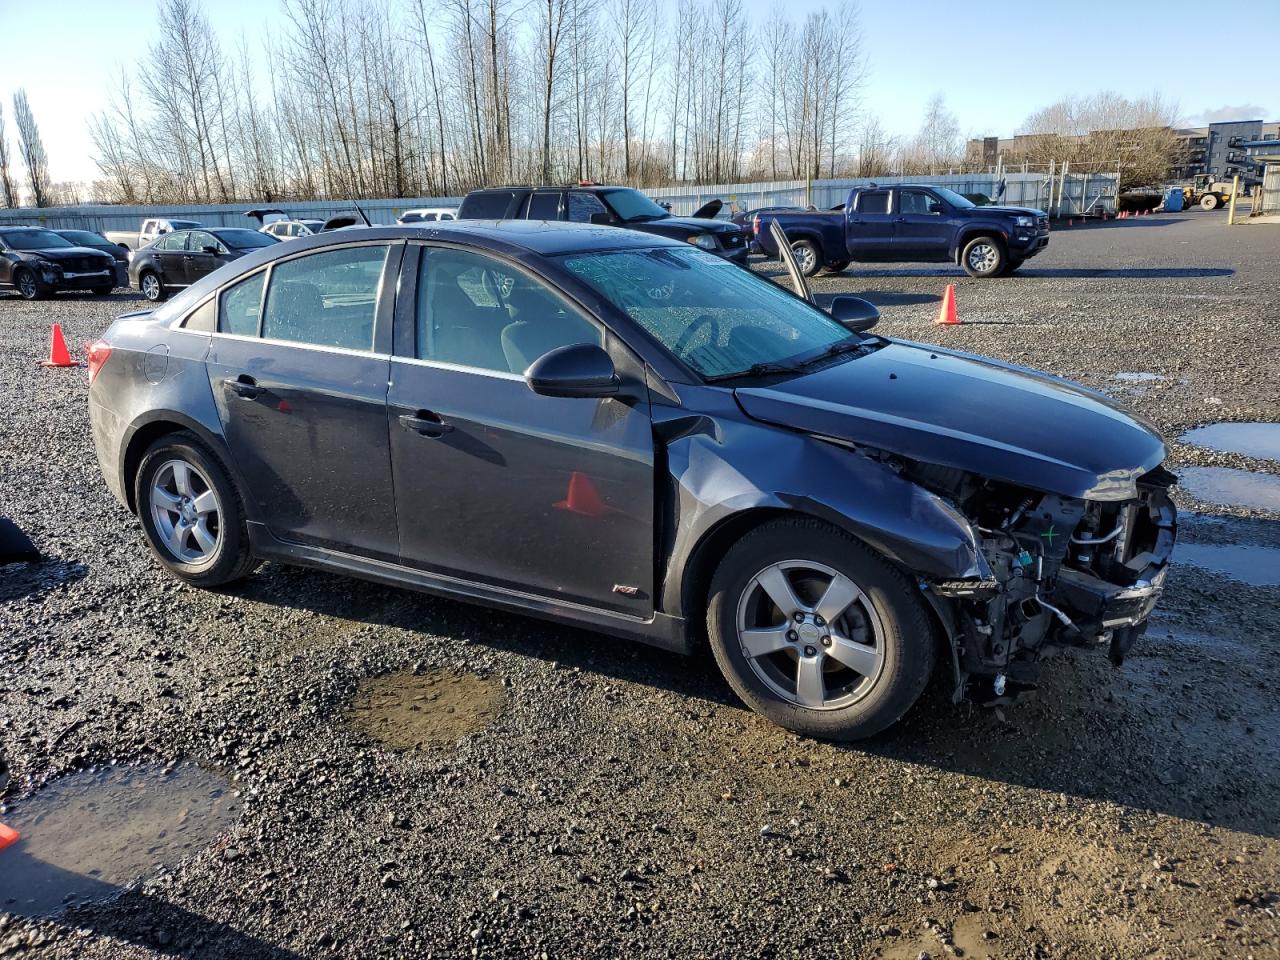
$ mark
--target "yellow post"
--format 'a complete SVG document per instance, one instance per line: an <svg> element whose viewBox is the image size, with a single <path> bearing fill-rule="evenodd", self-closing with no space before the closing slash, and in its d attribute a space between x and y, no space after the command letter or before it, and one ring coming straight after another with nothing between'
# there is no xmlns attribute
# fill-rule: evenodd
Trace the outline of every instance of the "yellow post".
<svg viewBox="0 0 1280 960"><path fill-rule="evenodd" d="M1232 193L1229 205L1229 210L1228 221L1229 225L1234 225L1235 219L1236 203L1240 185L1240 179L1239 175L1234 175L1233 180Z"/></svg>

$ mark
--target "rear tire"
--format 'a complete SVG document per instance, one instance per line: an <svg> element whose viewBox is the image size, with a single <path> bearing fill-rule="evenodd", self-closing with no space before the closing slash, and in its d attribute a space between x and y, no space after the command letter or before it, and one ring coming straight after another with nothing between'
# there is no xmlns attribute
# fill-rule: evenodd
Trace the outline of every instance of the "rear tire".
<svg viewBox="0 0 1280 960"><path fill-rule="evenodd" d="M726 553L714 575L708 599L707 630L714 656L727 681L748 706L774 723L806 736L848 741L873 735L897 721L920 697L932 672L935 646L929 617L914 582L854 537L817 520L797 517L770 522L747 534Z"/></svg>
<svg viewBox="0 0 1280 960"><path fill-rule="evenodd" d="M205 588L219 587L245 577L258 564L251 552L242 500L220 460L191 432L179 431L161 436L146 450L134 481L135 502L144 533L153 554L173 575L193 585Z"/></svg>
<svg viewBox="0 0 1280 960"><path fill-rule="evenodd" d="M1215 210L1221 203L1221 198L1215 194L1205 194L1200 201L1200 206L1206 210Z"/></svg>
<svg viewBox="0 0 1280 960"><path fill-rule="evenodd" d="M839 274L846 270L851 264L851 260L842 260L825 265L824 269L827 273L834 274Z"/></svg>
<svg viewBox="0 0 1280 960"><path fill-rule="evenodd" d="M14 287L22 298L29 301L40 299L46 292L35 273L26 267L15 270L13 277Z"/></svg>
<svg viewBox="0 0 1280 960"><path fill-rule="evenodd" d="M139 288L145 298L151 302L163 302L169 294L158 274L150 270L145 270L139 276Z"/></svg>
<svg viewBox="0 0 1280 960"><path fill-rule="evenodd" d="M986 278L1000 275L1005 270L1008 259L1008 254L1002 242L997 238L987 235L982 235L972 239L965 244L960 257L960 264L967 274L976 278Z"/></svg>
<svg viewBox="0 0 1280 960"><path fill-rule="evenodd" d="M111 286L102 286L98 287L92 288L91 292L96 295L103 296L111 294L114 288Z"/></svg>
<svg viewBox="0 0 1280 960"><path fill-rule="evenodd" d="M818 273L822 266L822 258L817 247L812 241L803 239L795 241L791 244L791 249L804 276L811 277Z"/></svg>

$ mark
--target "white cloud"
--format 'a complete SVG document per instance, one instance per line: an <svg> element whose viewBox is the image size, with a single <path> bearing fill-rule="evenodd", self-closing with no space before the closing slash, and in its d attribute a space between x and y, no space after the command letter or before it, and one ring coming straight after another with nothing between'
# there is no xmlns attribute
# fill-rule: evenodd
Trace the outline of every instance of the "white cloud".
<svg viewBox="0 0 1280 960"><path fill-rule="evenodd" d="M1239 105L1226 105L1219 107L1207 109L1192 121L1197 124L1204 124L1244 120L1267 120L1271 119L1266 107L1255 104L1243 104Z"/></svg>

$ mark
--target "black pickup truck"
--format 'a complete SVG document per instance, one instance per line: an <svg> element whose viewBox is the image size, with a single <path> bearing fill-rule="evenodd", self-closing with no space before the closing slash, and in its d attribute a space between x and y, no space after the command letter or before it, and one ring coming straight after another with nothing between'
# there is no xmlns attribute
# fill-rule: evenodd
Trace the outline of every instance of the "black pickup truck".
<svg viewBox="0 0 1280 960"><path fill-rule="evenodd" d="M871 185L852 189L842 210L827 212L761 213L754 224L756 241L768 256L777 256L777 248L768 225L775 220L781 225L803 272L810 277L823 268L837 273L853 262L957 262L971 277L1005 276L1048 245L1048 217L1043 211L1023 207L979 206L951 190L938 186L906 184L890 186Z"/></svg>

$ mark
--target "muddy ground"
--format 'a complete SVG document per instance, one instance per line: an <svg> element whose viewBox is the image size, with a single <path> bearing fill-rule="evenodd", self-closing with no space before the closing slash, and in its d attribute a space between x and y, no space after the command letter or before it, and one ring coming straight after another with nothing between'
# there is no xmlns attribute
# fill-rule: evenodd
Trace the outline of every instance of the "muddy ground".
<svg viewBox="0 0 1280 960"><path fill-rule="evenodd" d="M1120 671L1094 651L1075 652L1048 666L1038 699L996 712L951 704L935 690L892 731L868 743L841 746L795 738L746 712L709 665L599 636L324 574L267 564L236 590L210 594L178 585L149 560L134 519L106 495L92 452L84 405L85 372L36 369L54 319L78 348L128 305L122 296L27 304L0 294L0 511L28 530L48 559L0 570L0 752L9 766L0 815L28 837L0 855L0 956L67 957L893 957L1280 957L1280 512L1181 498L1184 543L1240 547L1253 584L1183 562L1174 568L1151 632ZM1050 249L1011 280L971 281L954 269L912 265L860 269L814 284L819 294L861 292L882 306L884 333L956 346L1047 369L1116 393L1173 437L1212 421L1280 421L1280 225L1226 228L1224 215L1193 213L1055 231ZM1280 462L1171 443L1171 467L1219 467L1280 476ZM67 906L50 918L24 892L36 880L68 890ZM930 324L945 283L955 282L963 327Z"/></svg>

